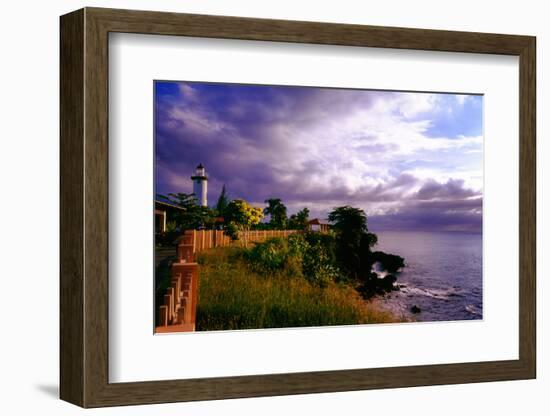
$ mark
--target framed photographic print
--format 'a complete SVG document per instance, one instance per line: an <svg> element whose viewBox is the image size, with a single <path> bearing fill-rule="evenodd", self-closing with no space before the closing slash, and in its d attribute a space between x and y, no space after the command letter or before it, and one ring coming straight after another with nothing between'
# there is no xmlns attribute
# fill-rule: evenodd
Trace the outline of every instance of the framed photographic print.
<svg viewBox="0 0 550 416"><path fill-rule="evenodd" d="M89 8L61 16L61 399L86 407L311 393L535 378L536 372L535 295L535 37Z"/></svg>

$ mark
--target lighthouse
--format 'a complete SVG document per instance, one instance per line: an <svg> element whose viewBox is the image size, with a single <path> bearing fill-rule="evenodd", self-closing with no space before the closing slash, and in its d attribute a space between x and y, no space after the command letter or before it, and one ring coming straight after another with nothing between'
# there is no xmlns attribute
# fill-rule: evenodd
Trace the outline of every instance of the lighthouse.
<svg viewBox="0 0 550 416"><path fill-rule="evenodd" d="M199 205L206 207L207 205L207 187L208 177L204 167L201 162L196 168L195 173L191 178L193 181L193 193L194 193Z"/></svg>

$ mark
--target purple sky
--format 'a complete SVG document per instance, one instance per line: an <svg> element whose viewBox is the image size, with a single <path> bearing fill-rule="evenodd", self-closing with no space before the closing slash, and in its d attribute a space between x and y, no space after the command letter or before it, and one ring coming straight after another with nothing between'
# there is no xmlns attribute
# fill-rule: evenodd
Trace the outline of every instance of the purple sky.
<svg viewBox="0 0 550 416"><path fill-rule="evenodd" d="M437 94L294 87L178 82L155 82L155 128L156 192L162 194L173 192L192 193L191 173L200 161L209 173L208 204L214 205L224 183L231 198L241 198L262 208L266 198L281 198L291 214L305 207L310 209L312 217L325 218L334 206L350 205L364 209L368 216L369 228L376 230L427 230L481 232L483 168L482 97L475 95Z"/></svg>

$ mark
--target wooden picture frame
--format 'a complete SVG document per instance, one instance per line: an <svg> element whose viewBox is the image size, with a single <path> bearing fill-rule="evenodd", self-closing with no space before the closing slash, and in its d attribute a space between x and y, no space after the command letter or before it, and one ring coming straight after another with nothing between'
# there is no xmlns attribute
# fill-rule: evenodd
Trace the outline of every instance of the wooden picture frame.
<svg viewBox="0 0 550 416"><path fill-rule="evenodd" d="M93 407L328 392L536 378L536 275L535 264L536 226L535 129L536 125L535 66L536 41L534 37L524 36L306 22L91 8L86 8L62 16L60 22L61 37L60 52L61 75L60 108L61 151L60 334L60 395L62 399L83 407ZM108 383L108 122L108 36L110 32L287 42L508 55L518 56L520 69L519 114L520 125L519 248L519 360L514 360L312 372L127 383Z"/></svg>

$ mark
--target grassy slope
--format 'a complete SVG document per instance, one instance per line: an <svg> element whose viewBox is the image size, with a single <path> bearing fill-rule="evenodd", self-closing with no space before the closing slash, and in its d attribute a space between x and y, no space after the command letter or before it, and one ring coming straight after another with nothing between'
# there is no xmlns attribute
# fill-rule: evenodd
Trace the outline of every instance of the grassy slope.
<svg viewBox="0 0 550 416"><path fill-rule="evenodd" d="M197 312L197 330L217 330L316 326L395 322L396 320L390 313L377 310L363 301L354 289L348 286L331 283L325 288L318 287L301 278L291 278L286 272L274 273L268 277L251 271L244 260L238 254L239 248L218 248L201 254L199 260L201 264L200 275L199 298Z"/></svg>

